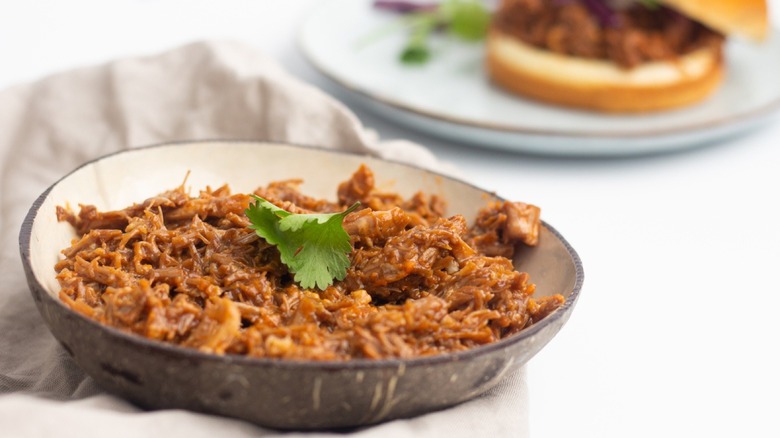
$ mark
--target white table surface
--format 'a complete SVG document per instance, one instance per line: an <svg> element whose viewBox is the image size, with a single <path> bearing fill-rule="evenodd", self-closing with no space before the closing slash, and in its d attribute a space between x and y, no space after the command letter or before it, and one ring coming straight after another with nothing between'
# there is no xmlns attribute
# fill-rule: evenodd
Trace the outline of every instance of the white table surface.
<svg viewBox="0 0 780 438"><path fill-rule="evenodd" d="M509 198L540 204L544 219L561 231L580 254L586 272L583 294L568 324L551 343L528 364L532 437L721 436L779 436L780 386L780 281L780 118L748 135L682 153L627 159L554 159L481 149L446 142L393 125L356 107L352 109L384 138L405 138L427 145L437 156L460 167L465 179ZM118 57L156 53L191 41L209 38L239 39L267 52L296 76L336 94L296 51L295 28L313 1L269 0L112 0L42 1L5 2L0 24L0 89L66 69L103 62ZM769 0L773 23L780 23L780 0Z"/></svg>

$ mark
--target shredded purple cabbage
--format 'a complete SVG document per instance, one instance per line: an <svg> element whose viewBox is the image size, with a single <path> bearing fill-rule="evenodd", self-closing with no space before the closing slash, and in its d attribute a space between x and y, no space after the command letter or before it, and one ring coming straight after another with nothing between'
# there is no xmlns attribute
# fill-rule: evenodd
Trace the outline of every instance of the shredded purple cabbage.
<svg viewBox="0 0 780 438"><path fill-rule="evenodd" d="M618 27L621 25L619 15L601 0L581 0L584 4L599 20L601 25L605 27Z"/></svg>
<svg viewBox="0 0 780 438"><path fill-rule="evenodd" d="M438 7L438 3L425 3L412 1L396 0L375 0L373 4L375 8L403 14L424 11L429 11L434 10Z"/></svg>

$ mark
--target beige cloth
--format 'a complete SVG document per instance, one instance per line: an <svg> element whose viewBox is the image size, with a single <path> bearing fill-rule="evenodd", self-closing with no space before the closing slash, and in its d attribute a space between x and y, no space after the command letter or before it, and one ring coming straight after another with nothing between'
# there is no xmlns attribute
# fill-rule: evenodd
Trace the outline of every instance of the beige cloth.
<svg viewBox="0 0 780 438"><path fill-rule="evenodd" d="M155 56L120 60L99 66L70 71L0 92L0 353L0 435L17 437L38 436L79 437L102 436L122 437L151 436L270 436L280 433L239 421L183 411L166 410L146 412L102 391L92 379L83 374L51 336L39 316L26 285L16 242L23 217L37 196L60 177L86 161L117 150L168 141L195 139L263 139L329 147L387 157L441 170L443 166L425 147L403 141L381 142L346 107L315 88L294 79L271 60L245 46L226 42L196 43ZM357 436L440 436L448 438L482 436L527 436L527 392L523 369L508 377L496 388L476 400L442 411L407 420L395 421L351 433Z"/></svg>

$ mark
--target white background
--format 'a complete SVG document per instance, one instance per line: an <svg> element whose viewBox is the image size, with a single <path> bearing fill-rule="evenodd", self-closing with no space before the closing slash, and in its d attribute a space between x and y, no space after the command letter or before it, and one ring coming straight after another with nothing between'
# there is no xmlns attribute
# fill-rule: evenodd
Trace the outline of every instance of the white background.
<svg viewBox="0 0 780 438"><path fill-rule="evenodd" d="M780 281L780 119L743 137L686 152L630 159L554 159L480 149L450 143L406 130L355 108L360 118L384 138L407 138L430 147L437 156L458 166L467 180L511 199L533 202L542 207L544 219L558 229L580 253L586 272L585 287L569 324L528 366L532 437L721 436L780 436L780 358ZM295 76L335 93L303 59L295 47L294 30L313 1L275 0L182 0L38 1L4 1L0 21L0 89L70 68L104 62L119 57L156 53L194 40L220 38L243 40L272 55ZM774 24L780 22L780 0L769 0Z"/></svg>

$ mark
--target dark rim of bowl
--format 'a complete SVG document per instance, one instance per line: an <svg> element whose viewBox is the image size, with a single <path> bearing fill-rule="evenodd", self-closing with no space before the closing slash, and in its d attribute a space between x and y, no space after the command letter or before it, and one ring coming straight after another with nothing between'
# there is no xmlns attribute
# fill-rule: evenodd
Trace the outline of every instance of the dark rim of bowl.
<svg viewBox="0 0 780 438"><path fill-rule="evenodd" d="M407 359L354 359L342 361L325 361L267 358L236 355L218 355L150 339L105 325L72 310L59 300L52 296L40 282L32 269L30 259L32 227L39 209L53 188L67 178L81 169L94 163L116 155L148 152L149 150L200 144L215 143L254 144L258 147L284 146L359 157L361 156L388 162L430 173L446 179L461 183L480 191L488 193L503 201L504 198L468 182L412 164L349 151L330 149L322 147L269 140L233 139L199 139L164 142L112 152L86 162L72 170L50 186L34 201L23 222L19 239L20 250L25 268L32 272L37 287L64 309L97 329L106 330L109 334L144 348L193 359L212 361L220 361L230 364L255 366L315 369L329 370L391 368L424 366L443 363L463 361L509 347L527 338L532 337L546 326L567 315L576 302L584 280L584 271L580 257L573 248L558 231L542 220L543 225L559 239L574 262L576 275L575 283L570 294L562 306L539 322L511 336L492 343L462 351Z"/></svg>

